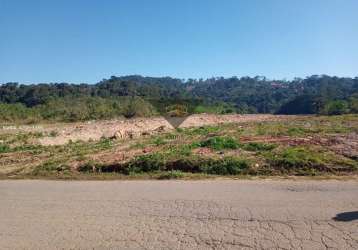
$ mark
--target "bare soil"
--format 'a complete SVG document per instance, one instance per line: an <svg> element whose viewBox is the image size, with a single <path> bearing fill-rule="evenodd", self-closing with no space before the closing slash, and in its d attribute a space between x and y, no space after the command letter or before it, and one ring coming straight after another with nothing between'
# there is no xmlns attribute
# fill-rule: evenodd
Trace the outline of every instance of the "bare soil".
<svg viewBox="0 0 358 250"><path fill-rule="evenodd" d="M121 139L128 138L126 139L137 138L141 136L175 129L162 117L155 117L153 118L117 119L118 120L102 121L94 121L75 123L63 124L48 124L32 126L22 126L18 127L4 126L0 131L0 133L19 132L42 132L54 134L37 139L41 145L63 145L71 141L80 141L98 140L103 137L109 138L114 137ZM263 121L274 121L292 118L296 116L282 116L266 114L250 115L222 115L200 114L188 117L180 126L182 128L202 126L213 125L228 123L258 122Z"/></svg>

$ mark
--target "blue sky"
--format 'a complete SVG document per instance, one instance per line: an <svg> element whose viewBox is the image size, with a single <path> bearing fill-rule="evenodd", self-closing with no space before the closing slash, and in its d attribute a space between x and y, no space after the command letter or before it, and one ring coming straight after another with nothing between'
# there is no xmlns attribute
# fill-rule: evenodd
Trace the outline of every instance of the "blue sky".
<svg viewBox="0 0 358 250"><path fill-rule="evenodd" d="M303 77L313 74L323 74L343 76L358 76L358 0L106 0L22 0L0 0L0 82L16 81L23 83L54 82L94 83L114 75L140 74L147 76L169 76L183 78L205 78L215 76L247 76L263 75L275 79Z"/></svg>

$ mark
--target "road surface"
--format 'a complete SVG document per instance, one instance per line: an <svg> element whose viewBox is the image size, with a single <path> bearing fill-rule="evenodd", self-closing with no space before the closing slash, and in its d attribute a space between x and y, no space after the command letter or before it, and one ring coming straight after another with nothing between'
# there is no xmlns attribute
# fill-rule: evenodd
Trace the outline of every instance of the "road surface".
<svg viewBox="0 0 358 250"><path fill-rule="evenodd" d="M26 180L9 181L0 181L0 249L248 249L252 248L257 249L358 249L358 181L275 181L265 180L251 181L247 180L167 181L51 181Z"/></svg>

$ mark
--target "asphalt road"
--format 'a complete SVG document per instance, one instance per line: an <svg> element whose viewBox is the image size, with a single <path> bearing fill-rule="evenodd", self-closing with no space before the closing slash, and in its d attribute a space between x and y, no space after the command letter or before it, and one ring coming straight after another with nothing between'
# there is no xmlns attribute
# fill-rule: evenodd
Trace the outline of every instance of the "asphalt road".
<svg viewBox="0 0 358 250"><path fill-rule="evenodd" d="M105 181L38 181L22 180L20 181L0 181L0 249L247 249L251 248L258 249L358 249L358 181L256 181L229 180L215 181Z"/></svg>

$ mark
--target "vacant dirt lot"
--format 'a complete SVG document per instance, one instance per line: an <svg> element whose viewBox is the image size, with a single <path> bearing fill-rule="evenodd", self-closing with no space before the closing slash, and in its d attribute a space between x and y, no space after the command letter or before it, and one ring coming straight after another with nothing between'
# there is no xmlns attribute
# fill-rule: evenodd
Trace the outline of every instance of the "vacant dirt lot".
<svg viewBox="0 0 358 250"><path fill-rule="evenodd" d="M251 249L358 249L358 183L353 181L238 181L114 181L104 182L20 181L0 181L0 249Z"/></svg>
<svg viewBox="0 0 358 250"><path fill-rule="evenodd" d="M138 174L143 178L203 178L203 174L246 175L357 175L358 165L358 115L332 116L286 116L264 115L212 115L203 114L190 116L182 125L180 129L173 129L165 119L159 117L122 120L98 121L66 124L60 123L19 126L0 126L0 179L9 178L24 178L28 177L78 179L128 178ZM235 172L223 168L223 162L235 161ZM217 161L221 168L204 167L210 161ZM176 170L180 172L171 173L167 170Z"/></svg>
<svg viewBox="0 0 358 250"><path fill-rule="evenodd" d="M145 118L127 119L104 121L93 121L78 123L73 123L63 124L59 123L53 124L42 124L25 126L3 126L0 130L0 134L3 133L35 132L48 133L49 135L38 140L39 143L43 145L62 145L67 143L70 141L76 141L80 140L84 141L93 140L98 140L102 137L110 138L111 137L124 138L139 137L142 135L165 131L173 129L173 127L162 117L156 117L152 118ZM199 115L193 115L187 118L181 125L182 128L191 127L211 125L215 125L223 123L255 122L266 121L273 121L283 119L288 119L295 116L262 115L219 115L201 114Z"/></svg>

